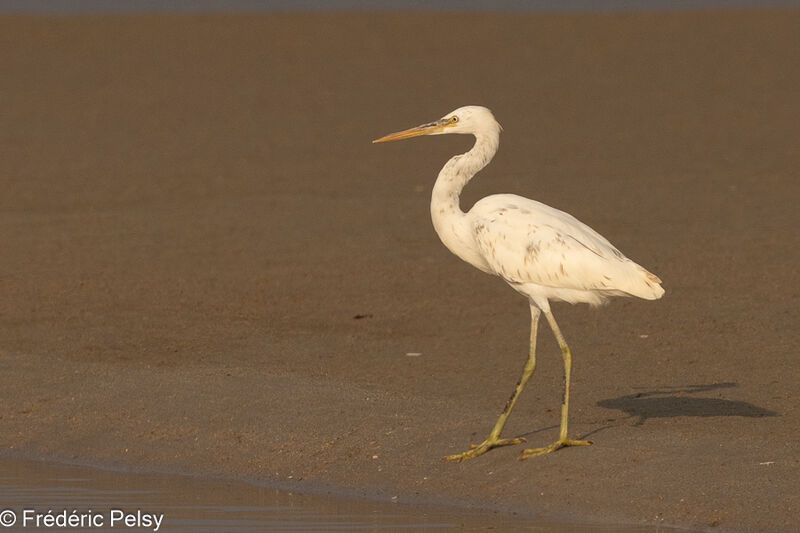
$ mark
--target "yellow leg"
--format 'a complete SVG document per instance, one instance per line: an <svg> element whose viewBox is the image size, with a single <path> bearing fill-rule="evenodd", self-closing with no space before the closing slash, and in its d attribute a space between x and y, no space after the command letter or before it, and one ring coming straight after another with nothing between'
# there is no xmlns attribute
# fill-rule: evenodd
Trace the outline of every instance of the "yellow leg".
<svg viewBox="0 0 800 533"><path fill-rule="evenodd" d="M519 395L534 372L535 366L535 350L538 320L540 313L538 308L531 304L531 331L529 357L524 367L522 375L496 423L486 440L477 445L472 445L470 449L462 453L446 456L443 460L460 462L477 457L496 447L518 444L526 440L523 438L501 439L500 435L508 417L516 402Z"/></svg>
<svg viewBox="0 0 800 533"><path fill-rule="evenodd" d="M545 315L555 335L561 350L564 363L564 391L562 401L560 432L558 440L551 445L541 448L526 449L522 453L520 459L526 459L532 457L546 454L568 446L587 446L592 444L590 441L569 439L567 435L568 427L568 417L569 395L572 362L571 352L551 312L545 310Z"/></svg>

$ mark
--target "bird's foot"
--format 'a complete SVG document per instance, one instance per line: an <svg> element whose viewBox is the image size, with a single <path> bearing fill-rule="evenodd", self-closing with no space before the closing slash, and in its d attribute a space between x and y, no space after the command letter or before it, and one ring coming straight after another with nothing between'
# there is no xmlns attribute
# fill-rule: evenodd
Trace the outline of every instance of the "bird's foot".
<svg viewBox="0 0 800 533"><path fill-rule="evenodd" d="M567 438L562 440L561 439L546 447L539 448L525 449L520 456L520 460L524 460L533 457L547 454L555 451L561 448L571 446L588 446L592 444L592 441L582 440L572 440Z"/></svg>
<svg viewBox="0 0 800 533"><path fill-rule="evenodd" d="M488 439L478 445L471 445L469 450L462 453L446 456L442 459L449 461L462 462L482 455L492 449L498 447L518 444L525 442L525 438L502 439Z"/></svg>

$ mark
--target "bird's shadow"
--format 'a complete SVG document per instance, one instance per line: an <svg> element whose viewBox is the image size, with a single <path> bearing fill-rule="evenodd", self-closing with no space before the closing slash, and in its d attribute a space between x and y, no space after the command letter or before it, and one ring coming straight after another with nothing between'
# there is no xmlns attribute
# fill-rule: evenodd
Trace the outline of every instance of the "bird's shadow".
<svg viewBox="0 0 800 533"><path fill-rule="evenodd" d="M766 417L777 416L776 412L762 408L747 402L721 399L717 398L706 398L688 395L726 388L738 387L738 384L728 382L703 385L694 385L679 387L664 387L660 389L634 393L615 398L598 401L596 405L601 407L623 411L631 417L639 417L634 425L642 425L649 418L677 417L684 416L705 417L728 416L753 417Z"/></svg>

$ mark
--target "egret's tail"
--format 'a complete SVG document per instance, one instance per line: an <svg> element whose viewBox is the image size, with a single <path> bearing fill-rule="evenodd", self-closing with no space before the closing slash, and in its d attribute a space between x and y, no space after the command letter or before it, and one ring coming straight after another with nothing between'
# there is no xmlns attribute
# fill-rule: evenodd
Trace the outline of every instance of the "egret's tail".
<svg viewBox="0 0 800 533"><path fill-rule="evenodd" d="M625 288L625 292L637 297L649 300L659 299L664 295L665 291L660 285L662 282L660 278L636 264L639 276L631 280L632 282L629 287Z"/></svg>

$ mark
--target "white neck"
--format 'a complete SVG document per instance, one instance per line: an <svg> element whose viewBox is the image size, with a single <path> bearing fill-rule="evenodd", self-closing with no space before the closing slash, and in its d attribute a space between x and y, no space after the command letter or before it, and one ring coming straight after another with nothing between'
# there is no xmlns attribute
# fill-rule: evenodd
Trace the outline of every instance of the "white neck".
<svg viewBox="0 0 800 533"><path fill-rule="evenodd" d="M455 156L446 163L440 172L433 188L431 203L431 214L434 227L441 240L450 251L470 263L483 270L483 260L475 257L469 252L473 248L472 229L465 213L461 210L459 202L461 192L470 179L487 165L496 153L499 146L499 137L500 129L498 124L497 128L476 134L476 141L472 149L463 154Z"/></svg>

